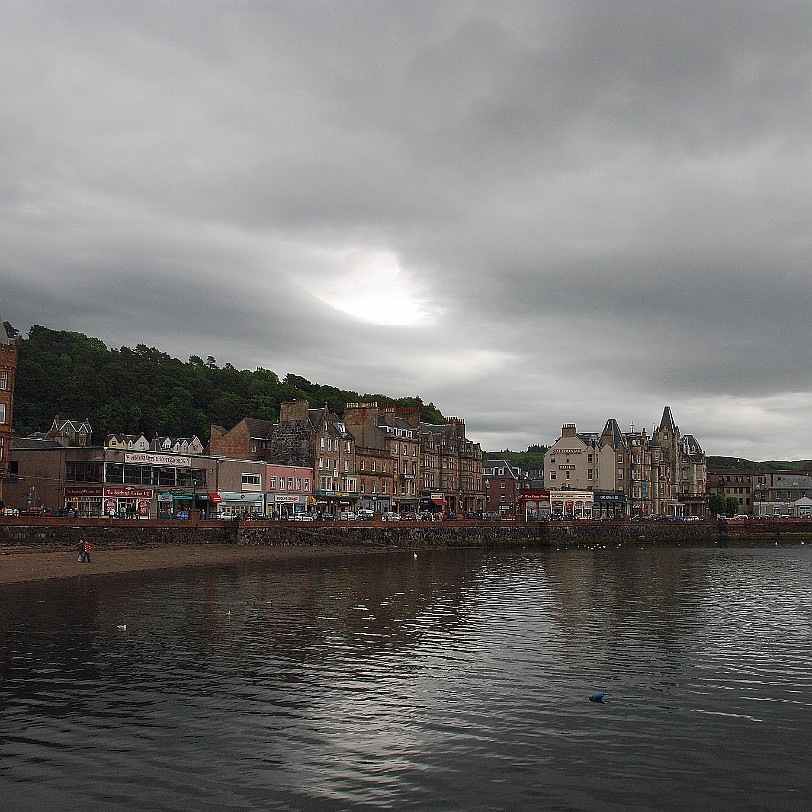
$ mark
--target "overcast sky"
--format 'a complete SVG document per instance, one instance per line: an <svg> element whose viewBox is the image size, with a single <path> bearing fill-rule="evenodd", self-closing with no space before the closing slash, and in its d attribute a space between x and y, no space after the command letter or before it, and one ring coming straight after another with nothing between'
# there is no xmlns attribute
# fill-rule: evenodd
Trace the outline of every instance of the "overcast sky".
<svg viewBox="0 0 812 812"><path fill-rule="evenodd" d="M653 428L668 404L681 431L695 436L708 454L742 456L752 460L812 458L812 274L812 5L803 2L690 1L362 2L47 2L6 0L0 7L3 101L0 119L0 316L25 333L33 324L85 333L116 347L146 343L185 361L192 354L357 391L420 396L447 415L465 418L468 436L488 451L555 442L565 421L592 432L614 417L622 428Z"/></svg>

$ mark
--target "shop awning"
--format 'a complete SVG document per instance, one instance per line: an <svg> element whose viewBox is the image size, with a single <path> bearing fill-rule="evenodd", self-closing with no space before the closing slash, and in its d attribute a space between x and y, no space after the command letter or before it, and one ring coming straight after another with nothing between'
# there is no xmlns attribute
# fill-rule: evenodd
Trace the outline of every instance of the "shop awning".
<svg viewBox="0 0 812 812"><path fill-rule="evenodd" d="M439 506L444 506L446 505L446 501L442 498L431 498L433 499L431 501L435 504Z"/></svg>
<svg viewBox="0 0 812 812"><path fill-rule="evenodd" d="M218 504L222 502L222 499L220 495L216 493L209 493L208 495L209 501L213 504Z"/></svg>

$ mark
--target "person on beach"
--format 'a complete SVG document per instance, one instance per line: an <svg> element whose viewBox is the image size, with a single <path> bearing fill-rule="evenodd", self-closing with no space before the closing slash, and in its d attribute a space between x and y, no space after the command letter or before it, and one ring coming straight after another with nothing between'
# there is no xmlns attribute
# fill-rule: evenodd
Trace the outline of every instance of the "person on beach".
<svg viewBox="0 0 812 812"><path fill-rule="evenodd" d="M80 538L78 549L79 555L77 560L81 563L85 563L86 557L85 546L85 542Z"/></svg>
<svg viewBox="0 0 812 812"><path fill-rule="evenodd" d="M83 542L84 562L89 564L91 560L90 554L91 550L90 546L87 542Z"/></svg>

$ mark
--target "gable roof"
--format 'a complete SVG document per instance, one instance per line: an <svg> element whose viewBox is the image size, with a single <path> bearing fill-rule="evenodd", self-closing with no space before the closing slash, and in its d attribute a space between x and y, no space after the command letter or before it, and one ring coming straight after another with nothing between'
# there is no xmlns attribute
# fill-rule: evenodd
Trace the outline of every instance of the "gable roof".
<svg viewBox="0 0 812 812"><path fill-rule="evenodd" d="M659 428L662 429L667 429L673 433L676 432L676 426L669 406L665 406Z"/></svg>

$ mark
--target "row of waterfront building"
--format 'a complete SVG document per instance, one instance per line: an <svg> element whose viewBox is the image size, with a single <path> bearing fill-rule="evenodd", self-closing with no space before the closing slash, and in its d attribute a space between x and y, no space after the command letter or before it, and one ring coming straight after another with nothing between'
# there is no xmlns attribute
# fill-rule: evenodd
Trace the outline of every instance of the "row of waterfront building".
<svg viewBox="0 0 812 812"><path fill-rule="evenodd" d="M543 471L527 474L504 460L483 461L481 446L467 437L464 420L450 417L440 425L421 421L419 408L374 403L348 403L341 416L302 400L281 404L278 422L247 417L231 428L213 425L206 445L199 439L110 434L101 445L94 445L89 421L56 418L49 431L29 437L14 437L12 430L13 395L19 334L7 322L0 331L0 502L13 507L68 509L80 515L166 516L197 508L206 515L245 514L283 517L303 511L333 515L365 509L375 513L496 514L507 518L668 516L699 517L706 515L709 493L739 492L741 512L758 515L800 515L808 509L802 500L812 498L812 478L796 474L759 473L745 484L742 472L708 472L705 454L693 434L681 434L668 406L654 430L622 431L615 419L608 420L600 432L578 432L574 423L564 424L560 437L545 453Z"/></svg>

